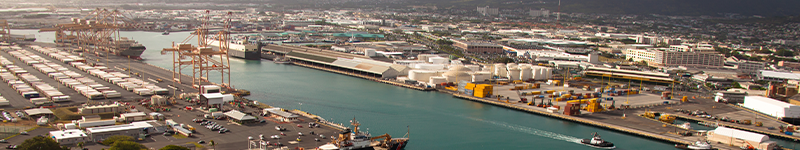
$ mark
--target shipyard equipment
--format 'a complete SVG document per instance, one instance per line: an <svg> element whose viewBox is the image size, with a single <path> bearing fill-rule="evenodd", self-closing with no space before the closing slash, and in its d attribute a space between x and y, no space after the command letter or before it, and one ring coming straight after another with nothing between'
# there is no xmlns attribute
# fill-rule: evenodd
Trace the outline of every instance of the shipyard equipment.
<svg viewBox="0 0 800 150"><path fill-rule="evenodd" d="M7 20L0 20L0 41L10 42L12 38L11 39L10 26L7 21Z"/></svg>
<svg viewBox="0 0 800 150"><path fill-rule="evenodd" d="M173 48L164 48L161 53L165 56L167 52L173 54L173 83L177 82L181 83L181 72L183 68L191 66L192 70L192 87L200 89L202 92L203 85L209 84L209 73L218 71L221 75L219 84L224 87L230 88L230 74L229 57L227 52L229 48L231 21L232 12L228 12L224 20L224 25L222 29L218 31L215 35L211 35L209 30L211 11L207 10L205 15L202 17L202 26L198 27L192 34L179 44L173 43ZM214 50L209 45L209 40L216 40L220 42L219 50ZM198 45L194 46L188 43L194 38L196 38Z"/></svg>

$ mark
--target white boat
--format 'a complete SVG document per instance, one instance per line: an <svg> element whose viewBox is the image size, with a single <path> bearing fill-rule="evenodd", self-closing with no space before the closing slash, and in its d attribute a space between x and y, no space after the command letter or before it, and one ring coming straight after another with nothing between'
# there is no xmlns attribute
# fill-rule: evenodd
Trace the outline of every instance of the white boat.
<svg viewBox="0 0 800 150"><path fill-rule="evenodd" d="M613 143L605 141L602 139L601 139L599 135L596 132L592 134L594 136L590 139L583 139L579 142L582 144L592 147L602 149L614 149L616 148Z"/></svg>
<svg viewBox="0 0 800 150"><path fill-rule="evenodd" d="M682 144L676 144L675 147L680 149L693 150L710 150L714 149L711 144L707 141L696 141L696 142L690 145Z"/></svg>

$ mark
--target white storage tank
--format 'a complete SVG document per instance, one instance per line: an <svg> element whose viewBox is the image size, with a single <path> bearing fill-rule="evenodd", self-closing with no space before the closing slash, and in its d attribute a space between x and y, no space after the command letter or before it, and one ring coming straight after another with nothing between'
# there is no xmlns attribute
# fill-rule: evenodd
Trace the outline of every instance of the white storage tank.
<svg viewBox="0 0 800 150"><path fill-rule="evenodd" d="M506 65L507 69L513 68L517 68L515 67L519 66L515 63L509 63L507 64Z"/></svg>
<svg viewBox="0 0 800 150"><path fill-rule="evenodd" d="M447 58L439 57L431 57L430 59L429 57L429 62L435 64L449 64L449 60Z"/></svg>
<svg viewBox="0 0 800 150"><path fill-rule="evenodd" d="M426 70L410 70L409 73L408 78L412 80L421 81L428 81L432 76L436 76L437 72L436 71Z"/></svg>
<svg viewBox="0 0 800 150"><path fill-rule="evenodd" d="M532 71L532 78L535 80L540 80L544 79L543 75L541 74L542 72L541 73L542 68L538 67L533 67L531 73Z"/></svg>
<svg viewBox="0 0 800 150"><path fill-rule="evenodd" d="M372 57L376 56L376 50L374 49L366 49L364 55L368 57Z"/></svg>
<svg viewBox="0 0 800 150"><path fill-rule="evenodd" d="M548 79L552 78L553 74L553 69L551 68L546 68L542 70L546 70L544 72L544 76L547 80Z"/></svg>
<svg viewBox="0 0 800 150"><path fill-rule="evenodd" d="M444 69L445 65L441 64L414 64L414 67L412 68L423 70L440 70Z"/></svg>
<svg viewBox="0 0 800 150"><path fill-rule="evenodd" d="M521 70L519 68L513 67L515 68L511 68L510 67L509 72L507 76L509 79L510 80L520 80Z"/></svg>
<svg viewBox="0 0 800 150"><path fill-rule="evenodd" d="M465 67L471 70L472 71L480 71L480 66L476 65L466 65L463 67Z"/></svg>
<svg viewBox="0 0 800 150"><path fill-rule="evenodd" d="M495 73L494 74L498 76L503 77L507 76L507 72L506 67L504 64L495 64L494 71Z"/></svg>
<svg viewBox="0 0 800 150"><path fill-rule="evenodd" d="M491 72L474 72L476 73L472 74L472 82L481 82L491 78Z"/></svg>
<svg viewBox="0 0 800 150"><path fill-rule="evenodd" d="M525 80L532 79L533 75L532 73L532 69L528 66L526 67L520 67L520 71L521 75L520 73L521 80Z"/></svg>
<svg viewBox="0 0 800 150"><path fill-rule="evenodd" d="M430 81L427 83L434 84L438 84L447 82L447 79L445 77L437 76L432 76L434 77L430 77Z"/></svg>

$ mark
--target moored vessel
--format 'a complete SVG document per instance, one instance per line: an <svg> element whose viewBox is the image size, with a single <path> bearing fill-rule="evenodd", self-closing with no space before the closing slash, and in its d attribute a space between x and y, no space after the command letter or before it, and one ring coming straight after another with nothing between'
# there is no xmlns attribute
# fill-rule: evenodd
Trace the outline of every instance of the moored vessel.
<svg viewBox="0 0 800 150"><path fill-rule="evenodd" d="M404 138L392 138L389 134L385 134L378 136L374 137L370 137L370 133L360 132L358 131L358 127L360 124L354 118L350 124L354 126L353 130L349 129L346 129L340 133L338 137L333 138L331 142L318 147L318 149L323 150L344 150L367 149L373 149L377 148L386 149L396 150L403 149L408 143L408 131Z"/></svg>
<svg viewBox="0 0 800 150"><path fill-rule="evenodd" d="M696 141L696 142L690 145L684 144L676 144L675 147L679 149L694 150L712 150L714 149L708 141Z"/></svg>

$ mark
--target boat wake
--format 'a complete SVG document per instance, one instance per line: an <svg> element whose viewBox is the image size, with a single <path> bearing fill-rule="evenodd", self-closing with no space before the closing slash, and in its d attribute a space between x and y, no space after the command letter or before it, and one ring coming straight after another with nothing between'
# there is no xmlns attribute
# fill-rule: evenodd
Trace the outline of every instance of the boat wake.
<svg viewBox="0 0 800 150"><path fill-rule="evenodd" d="M579 138L547 131L537 129L509 123L495 121L485 120L477 118L469 117L464 117L466 118L477 121L488 123L499 126L517 131L526 133L552 139L559 140L576 143L580 143L581 139Z"/></svg>

